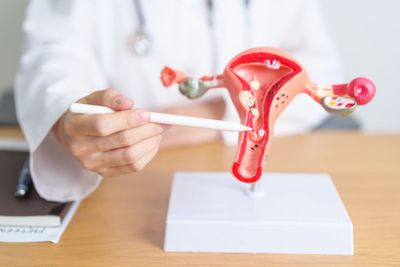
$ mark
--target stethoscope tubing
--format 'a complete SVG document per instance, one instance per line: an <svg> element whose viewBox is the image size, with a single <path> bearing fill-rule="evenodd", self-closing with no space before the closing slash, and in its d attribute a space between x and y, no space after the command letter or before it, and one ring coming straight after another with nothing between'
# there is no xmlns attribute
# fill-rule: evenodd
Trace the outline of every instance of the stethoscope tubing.
<svg viewBox="0 0 400 267"><path fill-rule="evenodd" d="M133 39L133 47L135 52L140 56L147 55L151 48L152 41L148 32L146 28L146 19L141 0L133 0L136 15L138 22L138 27L135 31ZM215 0L207 0L208 19L208 25L210 30L210 34L212 66L212 71L217 74L218 63L218 59L217 38L215 28L215 19L214 15L215 5ZM246 14L245 17L245 24L249 29L250 19L248 10L250 4L250 0L243 0L244 5ZM245 37L248 38L248 36Z"/></svg>

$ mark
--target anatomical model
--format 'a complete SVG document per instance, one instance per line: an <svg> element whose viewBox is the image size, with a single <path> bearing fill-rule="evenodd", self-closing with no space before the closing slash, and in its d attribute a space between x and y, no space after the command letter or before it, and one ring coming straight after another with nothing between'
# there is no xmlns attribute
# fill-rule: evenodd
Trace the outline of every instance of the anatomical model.
<svg viewBox="0 0 400 267"><path fill-rule="evenodd" d="M253 183L259 179L262 173L262 161L268 153L271 145L274 124L281 113L298 93L306 93L330 113L343 115L347 115L354 111L357 106L367 104L375 95L375 85L369 80L365 78L355 78L349 84L327 85L318 85L311 82L304 68L286 52L275 48L254 48L245 51L236 56L227 65L222 75L205 76L198 79L189 77L182 72L166 67L162 70L161 79L164 85L168 87L174 84L179 84L179 91L190 99L198 98L205 94L209 89L223 87L227 89L240 117L242 124L251 127L252 131L241 132L239 136L239 146L232 168L233 175L242 182Z"/></svg>

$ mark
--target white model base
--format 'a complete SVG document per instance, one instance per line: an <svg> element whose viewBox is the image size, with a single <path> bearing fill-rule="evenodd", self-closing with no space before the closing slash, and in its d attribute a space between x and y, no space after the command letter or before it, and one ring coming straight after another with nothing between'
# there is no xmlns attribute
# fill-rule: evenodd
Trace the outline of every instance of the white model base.
<svg viewBox="0 0 400 267"><path fill-rule="evenodd" d="M229 173L196 173L182 172L175 174L170 199L164 247L164 251L187 252L233 252L264 253L320 254L353 255L353 228L352 223L328 174L301 174L279 173L265 173L260 182L258 195L249 192L250 185L238 181Z"/></svg>

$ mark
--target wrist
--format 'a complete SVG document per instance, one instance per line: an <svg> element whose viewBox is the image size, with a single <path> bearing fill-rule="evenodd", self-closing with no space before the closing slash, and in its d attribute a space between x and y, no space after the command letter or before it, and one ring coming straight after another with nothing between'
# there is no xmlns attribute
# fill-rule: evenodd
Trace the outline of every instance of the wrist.
<svg viewBox="0 0 400 267"><path fill-rule="evenodd" d="M64 113L56 122L53 126L52 129L53 134L54 134L59 142L65 147L66 145L66 141L64 127L66 113Z"/></svg>

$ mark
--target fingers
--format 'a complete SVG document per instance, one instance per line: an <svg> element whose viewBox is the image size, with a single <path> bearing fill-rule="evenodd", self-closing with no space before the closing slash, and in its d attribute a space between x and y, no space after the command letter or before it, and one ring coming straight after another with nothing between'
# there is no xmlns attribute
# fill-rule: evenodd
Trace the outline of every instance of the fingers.
<svg viewBox="0 0 400 267"><path fill-rule="evenodd" d="M124 148L122 148L96 154L87 158L82 159L81 162L85 168L91 170L96 171L103 170L108 168L113 167L128 165L132 165L133 168L139 169L137 165L144 156L155 149L158 149L161 141L161 135L156 135L134 145Z"/></svg>
<svg viewBox="0 0 400 267"><path fill-rule="evenodd" d="M82 136L70 141L70 149L75 156L84 155L94 153L104 152L120 148L131 146L143 140L163 133L167 127L158 124L148 123L147 124L134 128L115 133L108 136L102 137Z"/></svg>
<svg viewBox="0 0 400 267"><path fill-rule="evenodd" d="M131 109L133 105L133 101L129 99L123 95L118 91L113 89L104 89L106 90L102 90L96 91L89 95L83 98L78 101L80 103L96 105L103 105L111 108L117 111Z"/></svg>
<svg viewBox="0 0 400 267"><path fill-rule="evenodd" d="M134 164L129 164L121 166L113 167L108 168L101 171L100 170L100 174L104 177L108 177L129 173L136 172L141 170L154 158L157 153L159 149L159 147L155 147L142 157L139 161Z"/></svg>
<svg viewBox="0 0 400 267"><path fill-rule="evenodd" d="M152 137L160 134L164 132L165 127L159 124L150 123L146 123L145 125L138 126L138 127L122 131L115 133L103 138L99 138L94 142L92 144L94 150L107 151L123 147L131 146L137 143L146 138Z"/></svg>
<svg viewBox="0 0 400 267"><path fill-rule="evenodd" d="M67 119L71 130L83 135L102 137L121 131L133 128L144 124L148 122L150 118L150 112L146 110L140 109L128 109L130 110L121 111L110 114L71 114Z"/></svg>
<svg viewBox="0 0 400 267"><path fill-rule="evenodd" d="M65 138L65 145L79 161L84 168L98 173L104 176L108 176L137 171L141 170L156 154L159 148L161 140L161 134L167 127L157 124L149 123L150 117L150 112L143 109L132 109L133 102L125 97L120 92L110 89L95 92L79 100L80 103L107 106L117 111L117 112L109 114L74 114L70 112L65 113L62 120L60 120L61 126L57 127Z"/></svg>

